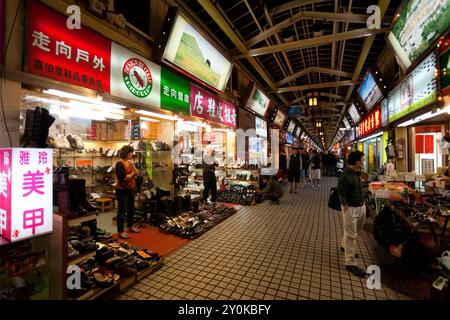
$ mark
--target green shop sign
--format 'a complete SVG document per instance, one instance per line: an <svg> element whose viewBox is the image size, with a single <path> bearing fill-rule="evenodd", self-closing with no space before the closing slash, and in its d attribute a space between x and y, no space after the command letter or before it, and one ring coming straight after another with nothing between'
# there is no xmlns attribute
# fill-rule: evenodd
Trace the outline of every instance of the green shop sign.
<svg viewBox="0 0 450 320"><path fill-rule="evenodd" d="M188 80L174 72L173 72L166 68L162 67L161 72L161 107L162 109L171 111L175 113L181 113L185 115L190 115L190 83Z"/></svg>

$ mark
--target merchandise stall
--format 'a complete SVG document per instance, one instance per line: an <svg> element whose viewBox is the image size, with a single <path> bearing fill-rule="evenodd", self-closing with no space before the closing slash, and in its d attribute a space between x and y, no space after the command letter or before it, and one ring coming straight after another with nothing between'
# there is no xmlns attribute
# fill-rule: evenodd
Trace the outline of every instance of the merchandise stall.
<svg viewBox="0 0 450 320"><path fill-rule="evenodd" d="M29 241L3 247L1 254L15 252L19 258L23 253L34 257L27 266L31 271L36 286L20 293L22 298L31 293L35 298L70 299L94 299L112 290L122 290L159 268L163 262L159 254L148 249L131 247L115 240L109 232L100 228L96 216L114 208L115 163L118 159L118 150L124 145L132 145L136 151L134 161L140 175L137 180L136 215L137 223L146 222L160 210L151 206L164 197L170 197L174 191L171 182L173 166L170 152L174 143L175 122L179 117L190 116L190 86L184 91L186 80L170 70L158 65L87 28L71 31L66 30L66 17L35 1L30 1L28 9L27 40L27 58L24 71L31 76L23 78L20 111L20 143L24 148L22 155L40 151L39 164L47 164L46 172L50 176L53 171L53 183L42 182L52 185L53 190L42 192L48 196L53 195L52 208L42 216L33 213L34 224L32 229L35 236L53 232L49 236L40 239L46 249L40 250L38 245L29 246ZM66 280L72 276L67 270L77 271L77 267L82 269L81 277L82 289L66 287ZM15 290L2 285L9 295ZM13 222L6 214L5 224ZM22 158L23 163L31 163L29 158ZM17 240L21 232L17 230ZM52 163L53 169L47 166Z"/></svg>

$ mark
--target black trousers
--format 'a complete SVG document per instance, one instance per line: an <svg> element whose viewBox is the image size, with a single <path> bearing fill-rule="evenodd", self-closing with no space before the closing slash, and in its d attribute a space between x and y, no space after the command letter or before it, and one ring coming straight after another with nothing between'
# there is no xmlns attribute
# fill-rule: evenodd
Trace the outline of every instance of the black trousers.
<svg viewBox="0 0 450 320"><path fill-rule="evenodd" d="M263 193L263 200L265 200L276 201L280 199L281 197L275 193Z"/></svg>
<svg viewBox="0 0 450 320"><path fill-rule="evenodd" d="M132 228L134 223L134 192L130 190L124 190L116 189L116 197L118 202L117 223L118 233L124 232L125 215L127 215L128 228Z"/></svg>
<svg viewBox="0 0 450 320"><path fill-rule="evenodd" d="M217 200L217 186L216 177L214 172L206 171L203 175L204 190L203 193L203 201L207 201L210 191L211 193L211 201L214 202Z"/></svg>

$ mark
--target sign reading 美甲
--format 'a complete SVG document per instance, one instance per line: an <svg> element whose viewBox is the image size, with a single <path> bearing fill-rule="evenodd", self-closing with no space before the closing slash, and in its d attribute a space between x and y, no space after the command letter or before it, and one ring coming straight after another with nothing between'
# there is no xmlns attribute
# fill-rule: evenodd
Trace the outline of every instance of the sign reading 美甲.
<svg viewBox="0 0 450 320"><path fill-rule="evenodd" d="M197 117L235 128L237 118L235 106L219 98L213 94L196 86L191 84L190 97L190 110L191 116Z"/></svg>
<svg viewBox="0 0 450 320"><path fill-rule="evenodd" d="M389 93L384 103L387 108L388 123L391 123L436 101L437 97L436 61L436 53L431 53Z"/></svg>
<svg viewBox="0 0 450 320"><path fill-rule="evenodd" d="M111 41L84 27L80 29L69 30L66 26L66 17L35 1L30 1L28 6L27 59L26 71L30 73L68 83L88 88L97 91L110 93L110 65Z"/></svg>
<svg viewBox="0 0 450 320"><path fill-rule="evenodd" d="M190 83L188 80L174 72L166 68L162 67L161 72L161 108L167 110L171 111L175 113L181 113L185 115L190 115Z"/></svg>
<svg viewBox="0 0 450 320"><path fill-rule="evenodd" d="M357 135L358 137L362 137L366 136L375 131L381 129L382 125L382 119L381 106L378 105L368 114L362 119L357 128Z"/></svg>
<svg viewBox="0 0 450 320"><path fill-rule="evenodd" d="M133 52L117 44L113 43L111 49L111 95L118 96L136 102L156 107L160 107L161 83L161 67Z"/></svg>
<svg viewBox="0 0 450 320"><path fill-rule="evenodd" d="M53 226L53 150L46 149L6 148L0 150L0 235L10 242L14 242L35 237L52 232Z"/></svg>

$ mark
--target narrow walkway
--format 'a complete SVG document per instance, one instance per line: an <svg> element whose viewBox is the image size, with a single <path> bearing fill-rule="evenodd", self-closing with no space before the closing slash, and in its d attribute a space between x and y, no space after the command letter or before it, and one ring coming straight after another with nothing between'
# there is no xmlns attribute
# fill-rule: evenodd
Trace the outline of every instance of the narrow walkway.
<svg viewBox="0 0 450 320"><path fill-rule="evenodd" d="M399 294L390 289L383 283L381 291L367 289L365 279L360 279L350 274L345 270L342 252L339 250L341 241L341 224L339 214L327 208L329 189L337 183L336 178L324 178L320 188L307 187L296 194L285 193L281 205L273 205L268 202L254 206L242 208L238 213L205 234L168 256L164 267L117 297L117 299L237 299L292 299L408 299L403 295ZM382 264L386 258L382 248L378 246L370 233L364 231L359 242L359 262L362 267L374 264Z"/></svg>

